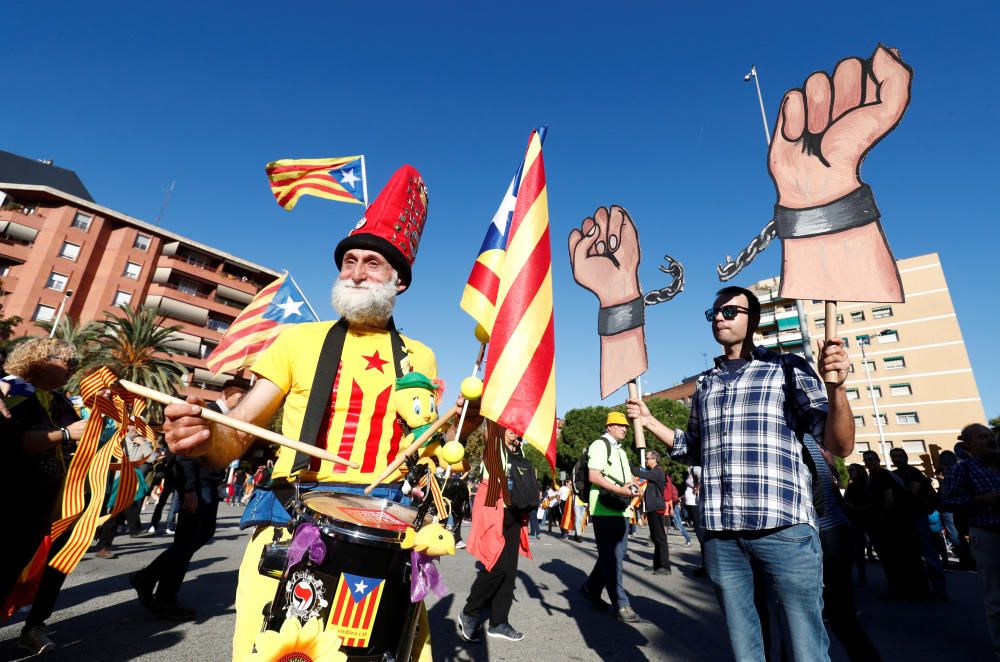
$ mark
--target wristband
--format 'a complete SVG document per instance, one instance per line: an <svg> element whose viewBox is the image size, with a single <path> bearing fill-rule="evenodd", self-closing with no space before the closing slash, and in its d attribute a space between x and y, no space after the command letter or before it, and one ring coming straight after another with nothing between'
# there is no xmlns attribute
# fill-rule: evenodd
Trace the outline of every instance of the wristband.
<svg viewBox="0 0 1000 662"><path fill-rule="evenodd" d="M62 438L62 442L67 443L71 441L71 436L67 428L63 427L60 430Z"/></svg>
<svg viewBox="0 0 1000 662"><path fill-rule="evenodd" d="M619 305L599 309L598 322L598 335L603 336L615 335L644 325L645 302L641 296L633 300Z"/></svg>
<svg viewBox="0 0 1000 662"><path fill-rule="evenodd" d="M802 238L828 234L862 226L879 219L880 213L876 205L871 188L863 183L858 189L826 205L804 209L792 209L776 205L774 216L778 237L785 239Z"/></svg>

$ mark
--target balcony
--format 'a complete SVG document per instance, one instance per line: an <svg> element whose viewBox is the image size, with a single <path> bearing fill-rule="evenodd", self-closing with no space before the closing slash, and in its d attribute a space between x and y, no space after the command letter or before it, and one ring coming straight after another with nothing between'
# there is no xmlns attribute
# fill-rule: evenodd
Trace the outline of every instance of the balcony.
<svg viewBox="0 0 1000 662"><path fill-rule="evenodd" d="M203 325L208 321L208 311L217 313L222 316L234 318L242 311L243 307L224 302L216 297L202 294L195 294L182 290L176 284L169 282L157 282L153 281L149 289L149 296L157 296L174 300L188 306L192 306L203 310L205 315L190 313L176 316L181 319Z"/></svg>

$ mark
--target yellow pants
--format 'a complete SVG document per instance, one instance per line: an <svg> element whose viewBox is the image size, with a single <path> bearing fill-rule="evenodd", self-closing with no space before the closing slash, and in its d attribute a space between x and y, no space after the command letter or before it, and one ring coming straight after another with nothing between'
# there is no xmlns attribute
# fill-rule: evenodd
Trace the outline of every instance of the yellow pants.
<svg viewBox="0 0 1000 662"><path fill-rule="evenodd" d="M258 565L264 546L274 540L274 528L261 526L254 531L240 566L236 600L236 624L233 642L233 662L243 662L249 660L257 635L261 632L263 625L262 611L266 603L274 598L280 581L261 575L258 571ZM411 659L420 662L432 662L431 643L426 608L421 604L418 620L417 635L412 648ZM287 540L292 536L286 529L282 529L280 540Z"/></svg>

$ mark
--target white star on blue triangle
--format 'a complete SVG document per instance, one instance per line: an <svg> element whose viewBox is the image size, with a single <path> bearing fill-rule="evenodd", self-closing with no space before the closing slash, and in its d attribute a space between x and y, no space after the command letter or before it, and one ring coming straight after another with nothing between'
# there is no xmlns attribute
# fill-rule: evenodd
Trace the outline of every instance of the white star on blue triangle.
<svg viewBox="0 0 1000 662"><path fill-rule="evenodd" d="M264 312L263 318L275 321L281 324L288 324L319 321L306 303L304 297L293 284L289 277L274 295L268 307Z"/></svg>

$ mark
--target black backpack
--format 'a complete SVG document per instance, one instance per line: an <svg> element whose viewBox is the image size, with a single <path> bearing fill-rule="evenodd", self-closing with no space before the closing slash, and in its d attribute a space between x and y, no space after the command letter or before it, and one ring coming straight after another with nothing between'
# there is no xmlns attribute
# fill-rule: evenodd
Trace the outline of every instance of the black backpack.
<svg viewBox="0 0 1000 662"><path fill-rule="evenodd" d="M507 458L508 462L508 488L510 499L510 507L513 511L522 513L531 511L538 507L540 502L539 496L540 490L533 465L521 455L509 454Z"/></svg>
<svg viewBox="0 0 1000 662"><path fill-rule="evenodd" d="M574 465L572 471L572 483L575 494L582 502L588 503L591 484L589 477L589 453L590 443L579 459ZM610 457L611 453L611 447L610 442L603 436L599 439L603 440L607 447L607 456Z"/></svg>

